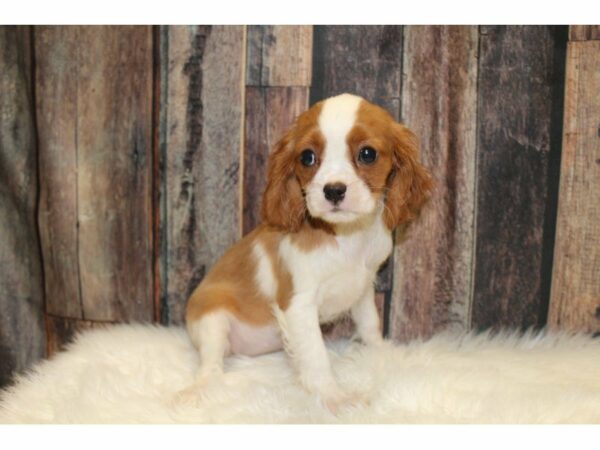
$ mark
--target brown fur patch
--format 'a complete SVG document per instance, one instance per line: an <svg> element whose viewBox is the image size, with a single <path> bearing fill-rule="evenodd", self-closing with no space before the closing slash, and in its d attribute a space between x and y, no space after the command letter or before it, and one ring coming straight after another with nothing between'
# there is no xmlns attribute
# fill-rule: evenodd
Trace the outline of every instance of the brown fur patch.
<svg viewBox="0 0 600 450"><path fill-rule="evenodd" d="M261 292L256 283L256 272L257 264L253 250L253 244L258 240L263 243L270 258L278 284L277 302L283 310L288 307L292 290L291 285L291 276L280 261L274 261L282 234L273 228L261 225L229 249L221 258L191 295L186 308L186 319L188 323L195 321L208 312L218 309L224 309L232 313L239 319L254 325L264 325L272 322L274 318L272 313L270 300Z"/></svg>
<svg viewBox="0 0 600 450"><path fill-rule="evenodd" d="M383 193L385 200L384 222L391 231L401 224L414 220L422 206L430 196L433 188L433 181L429 173L419 161L419 150L416 136L405 126L395 121L386 110L363 100L358 110L356 123L347 138L350 155L359 175L375 193ZM378 153L377 160L371 166L358 163L358 152L365 146L373 147Z"/></svg>

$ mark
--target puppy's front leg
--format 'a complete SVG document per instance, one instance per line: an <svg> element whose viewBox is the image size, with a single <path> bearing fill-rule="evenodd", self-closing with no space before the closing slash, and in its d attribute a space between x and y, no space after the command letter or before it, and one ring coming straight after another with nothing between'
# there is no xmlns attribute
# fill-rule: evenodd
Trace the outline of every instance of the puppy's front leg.
<svg viewBox="0 0 600 450"><path fill-rule="evenodd" d="M283 321L279 320L286 343L286 350L290 355L298 371L302 384L310 391L318 394L325 403L332 411L336 409L336 405L344 400L344 395L334 377L327 352L319 325L318 309L312 297L305 295L296 295L291 301L290 305L283 314Z"/></svg>
<svg viewBox="0 0 600 450"><path fill-rule="evenodd" d="M357 329L358 335L366 345L380 345L384 342L383 340L379 317L375 303L375 295L373 286L369 286L366 290L362 297L351 309L351 313Z"/></svg>

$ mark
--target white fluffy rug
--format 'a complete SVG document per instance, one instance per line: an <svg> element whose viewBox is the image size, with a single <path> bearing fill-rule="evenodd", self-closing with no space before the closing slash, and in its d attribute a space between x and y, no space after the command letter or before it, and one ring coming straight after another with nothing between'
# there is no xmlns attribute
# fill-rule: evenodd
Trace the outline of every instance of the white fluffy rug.
<svg viewBox="0 0 600 450"><path fill-rule="evenodd" d="M59 423L348 423L600 423L600 340L579 336L558 335L462 336L439 335L428 341L373 349L343 341L330 350L336 375L344 388L360 392L369 400L367 404L342 410L335 418L299 386L285 354L278 353L256 358L231 358L227 360L228 375L222 382L209 386L193 404L173 404L173 395L191 382L199 360L183 329L136 325L123 325L85 333L66 351L40 364L0 396L0 422Z"/></svg>

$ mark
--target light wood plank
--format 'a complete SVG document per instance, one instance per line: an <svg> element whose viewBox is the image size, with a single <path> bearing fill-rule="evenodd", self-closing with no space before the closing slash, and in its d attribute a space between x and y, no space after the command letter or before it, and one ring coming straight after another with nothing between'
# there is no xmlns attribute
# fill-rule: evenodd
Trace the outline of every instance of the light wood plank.
<svg viewBox="0 0 600 450"><path fill-rule="evenodd" d="M152 43L151 26L80 27L78 32L77 127L77 183L79 236L78 245L83 316L87 320L148 321L153 320L152 273L152 211L151 207L152 193L151 179L152 167Z"/></svg>
<svg viewBox="0 0 600 450"><path fill-rule="evenodd" d="M569 40L574 41L596 40L600 40L600 25L571 25L569 28Z"/></svg>
<svg viewBox="0 0 600 450"><path fill-rule="evenodd" d="M590 332L600 332L600 96L600 41L570 42L568 48L564 123L559 202L549 323L552 328Z"/></svg>
<svg viewBox="0 0 600 450"><path fill-rule="evenodd" d="M419 137L421 146L421 160L430 170L437 184L434 195L423 211L420 218L399 241L395 251L394 286L391 307L391 337L404 341L419 337L428 337L438 331L446 329L464 331L468 329L470 308L475 192L475 175L478 29L473 26L406 26L404 34L404 75L402 116L404 121Z"/></svg>
<svg viewBox="0 0 600 450"><path fill-rule="evenodd" d="M39 140L40 184L39 225L43 254L46 301L46 312L62 317L83 318L83 311L81 301L78 247L78 220L77 163L78 43L79 27L41 26L35 29L36 88L37 118Z"/></svg>
<svg viewBox="0 0 600 450"><path fill-rule="evenodd" d="M165 212L163 218L165 231L163 300L161 321L165 323L182 323L187 298L215 262L241 235L241 199L240 174L244 102L244 84L245 26L172 26L162 30L161 36L167 39L167 45L162 46L161 60L167 65L167 78L161 108L161 120L164 124L161 145L165 166Z"/></svg>
<svg viewBox="0 0 600 450"><path fill-rule="evenodd" d="M313 26L294 26L284 25L282 26L248 26L248 53L246 75L246 85L251 86L310 86L312 74L312 48Z"/></svg>

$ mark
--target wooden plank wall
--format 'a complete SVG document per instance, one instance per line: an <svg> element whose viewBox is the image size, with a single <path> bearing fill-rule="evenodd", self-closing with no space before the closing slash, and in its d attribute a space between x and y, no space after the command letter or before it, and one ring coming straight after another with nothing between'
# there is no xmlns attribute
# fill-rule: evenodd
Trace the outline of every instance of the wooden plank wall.
<svg viewBox="0 0 600 450"><path fill-rule="evenodd" d="M22 370L46 354L44 322L43 318L44 302L40 248L36 226L36 198L38 186L37 170L35 120L32 81L31 27L0 27L0 387L9 382L11 373Z"/></svg>
<svg viewBox="0 0 600 450"><path fill-rule="evenodd" d="M422 159L438 182L435 194L416 224L396 234L397 248L377 279L377 299L386 334L402 342L447 329L526 328L544 325L598 331L599 266L596 197L599 164L597 122L598 27L514 26L137 26L133 27L66 27L0 28L1 63L7 67L0 75L14 97L2 97L2 127L18 131L0 134L0 170L10 182L0 186L0 208L19 208L21 215L0 214L0 231L8 230L14 241L2 239L1 265L15 267L10 279L0 272L0 340L3 363L0 380L44 354L44 341L51 352L62 347L76 331L115 322L148 321L180 325L187 296L226 248L259 223L259 209L269 151L298 114L316 101L343 92L355 92L381 105L419 134ZM346 323L328 330L332 337L348 334L353 329ZM16 335L15 327L31 329L33 338ZM40 325L45 301L46 327ZM562 98L567 67L566 100Z"/></svg>
<svg viewBox="0 0 600 450"><path fill-rule="evenodd" d="M563 145L555 252L549 324L554 328L600 333L600 93L600 27L579 27L572 27L567 58Z"/></svg>

